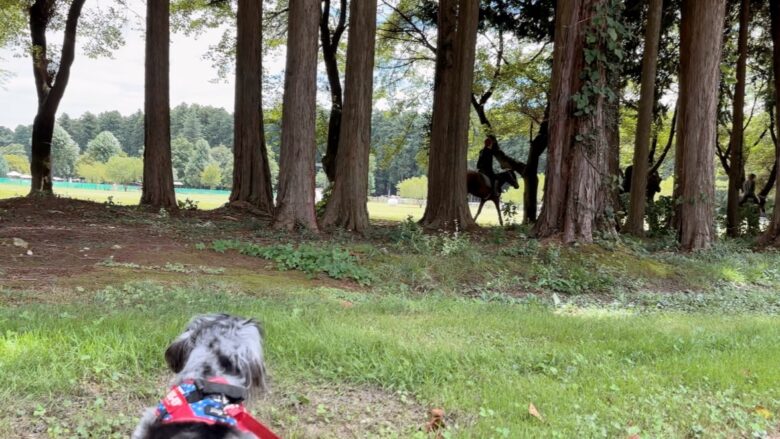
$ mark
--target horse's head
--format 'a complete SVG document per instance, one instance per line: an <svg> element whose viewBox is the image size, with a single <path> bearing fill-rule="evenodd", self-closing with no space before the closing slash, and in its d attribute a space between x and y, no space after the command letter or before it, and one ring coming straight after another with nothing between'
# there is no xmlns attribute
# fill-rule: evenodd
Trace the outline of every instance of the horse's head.
<svg viewBox="0 0 780 439"><path fill-rule="evenodd" d="M509 170L505 171L500 174L503 178L502 177L503 182L508 184L512 186L513 188L518 189L519 189L519 183L516 174L513 170Z"/></svg>

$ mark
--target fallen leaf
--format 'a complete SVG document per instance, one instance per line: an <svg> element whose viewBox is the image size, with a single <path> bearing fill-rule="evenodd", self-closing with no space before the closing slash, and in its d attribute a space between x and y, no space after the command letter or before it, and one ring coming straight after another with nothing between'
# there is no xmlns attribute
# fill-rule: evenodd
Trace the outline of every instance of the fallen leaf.
<svg viewBox="0 0 780 439"><path fill-rule="evenodd" d="M544 420L542 416L539 412L538 410L533 403L529 403L528 412L530 415L542 421Z"/></svg>
<svg viewBox="0 0 780 439"><path fill-rule="evenodd" d="M24 240L20 238L13 238L13 245L17 247L28 248L28 243Z"/></svg>
<svg viewBox="0 0 780 439"><path fill-rule="evenodd" d="M437 432L440 430L445 428L444 418L445 414L444 410L440 408L434 408L429 411L430 420L426 423L424 428L425 432ZM438 433L436 437L439 437Z"/></svg>
<svg viewBox="0 0 780 439"><path fill-rule="evenodd" d="M348 309L353 307L354 306L352 302L344 300L343 299L340 303L340 305L344 308Z"/></svg>
<svg viewBox="0 0 780 439"><path fill-rule="evenodd" d="M755 413L767 420L771 419L773 417L773 413L769 410L761 405L757 405L754 409L754 413Z"/></svg>

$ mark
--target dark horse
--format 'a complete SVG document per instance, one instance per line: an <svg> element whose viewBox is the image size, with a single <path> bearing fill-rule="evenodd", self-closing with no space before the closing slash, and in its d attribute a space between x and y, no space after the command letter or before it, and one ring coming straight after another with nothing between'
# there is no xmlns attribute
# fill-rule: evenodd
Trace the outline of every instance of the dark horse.
<svg viewBox="0 0 780 439"><path fill-rule="evenodd" d="M479 208L474 218L475 222L480 214L485 202L489 200L493 201L496 207L500 225L503 226L503 221L500 208L500 197L501 190L506 183L517 189L520 187L515 173L512 169L503 172L496 174L497 187L499 188L498 194L493 193L486 176L476 171L468 171L467 176L467 188L470 195L480 198L480 203Z"/></svg>

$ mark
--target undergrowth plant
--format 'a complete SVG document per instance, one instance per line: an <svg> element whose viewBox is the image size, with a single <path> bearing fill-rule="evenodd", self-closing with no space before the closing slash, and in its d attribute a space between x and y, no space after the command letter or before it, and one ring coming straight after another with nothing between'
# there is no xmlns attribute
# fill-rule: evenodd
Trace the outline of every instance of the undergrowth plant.
<svg viewBox="0 0 780 439"><path fill-rule="evenodd" d="M352 255L349 251L337 246L316 245L311 243L305 243L295 246L291 243L265 246L233 240L218 240L213 242L211 248L215 251L222 253L228 250L235 250L242 254L274 261L280 270L300 270L310 275L324 273L335 279L349 279L364 285L372 284L373 276L370 271L360 265L356 256Z"/></svg>

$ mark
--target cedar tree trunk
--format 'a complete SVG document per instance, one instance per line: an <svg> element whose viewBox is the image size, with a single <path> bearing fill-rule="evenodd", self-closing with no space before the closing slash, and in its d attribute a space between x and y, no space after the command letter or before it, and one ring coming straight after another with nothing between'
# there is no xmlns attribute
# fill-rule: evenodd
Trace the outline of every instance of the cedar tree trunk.
<svg viewBox="0 0 780 439"><path fill-rule="evenodd" d="M649 173L649 146L653 113L656 77L656 67L658 58L663 0L649 0L647 24L645 35L645 46L642 64L641 86L638 118L635 141L635 146L628 217L623 232L637 236L641 236L644 232L644 222L646 203L647 184Z"/></svg>
<svg viewBox="0 0 780 439"><path fill-rule="evenodd" d="M270 171L264 135L262 105L262 2L251 0L238 0L237 23L236 73L234 127L234 166L232 191L230 197L230 203L247 203L253 208L264 214L273 215L273 198Z"/></svg>
<svg viewBox="0 0 780 439"><path fill-rule="evenodd" d="M774 78L775 100L775 127L780 127L780 4L776 1L770 1L771 30L773 45L773 66ZM780 244L779 236L780 238L780 202L775 201L771 222L769 228L762 238L762 241L776 246ZM777 194L780 194L780 178L776 178L776 198L780 198ZM780 148L776 146L776 162L780 161Z"/></svg>
<svg viewBox="0 0 780 439"><path fill-rule="evenodd" d="M177 209L177 205L175 196L171 156L169 78L170 33L169 29L170 7L170 0L147 0L146 54L145 75L145 137L143 181L141 204L159 208Z"/></svg>
<svg viewBox="0 0 780 439"><path fill-rule="evenodd" d="M368 172L371 131L374 57L377 13L377 0L353 0L350 5L349 32L349 42L347 53L343 122L340 135L333 192L326 208L323 220L323 227L339 227L361 233L367 230L369 226L367 206L368 188Z"/></svg>
<svg viewBox="0 0 780 439"><path fill-rule="evenodd" d="M697 0L684 0L682 10L680 56L679 125L677 143L677 159L679 175L678 190L680 195L679 236L682 249L688 251L708 248L715 238L714 215L714 147L716 139L718 94L720 75L719 66L721 57L722 35L726 0L701 1Z"/></svg>
<svg viewBox="0 0 780 439"><path fill-rule="evenodd" d="M467 165L469 113L473 76L479 8L479 0L440 0L439 5L437 46L433 112L428 175L429 180L426 209L421 222L424 227L431 229L467 229L475 226L468 206L466 181Z"/></svg>
<svg viewBox="0 0 780 439"><path fill-rule="evenodd" d="M48 26L57 6L55 0L37 0L29 7L29 13L32 48L31 53L38 104L37 111L33 124L31 161L30 165L32 177L30 195L52 194L52 178L51 145L57 110L69 81L70 73L75 56L75 46L78 22L85 0L75 0L71 3L66 20L63 43L61 51L59 66L56 72L50 71L46 33Z"/></svg>
<svg viewBox="0 0 780 439"><path fill-rule="evenodd" d="M549 123L548 119L549 107L545 114L545 118L541 125L538 133L531 142L527 161L525 171L523 175L524 183L524 224L534 224L537 220L538 177L538 173L539 161L541 156L547 148L549 136Z"/></svg>
<svg viewBox="0 0 780 439"><path fill-rule="evenodd" d="M315 164L316 142L315 135L317 56L318 47L317 32L320 15L318 0L299 0L290 3L289 14L287 52L283 104L279 181L276 213L273 227L291 230L298 226L316 231L318 229L315 214Z"/></svg>
<svg viewBox="0 0 780 439"><path fill-rule="evenodd" d="M607 214L607 209L611 204L609 181L609 149L607 108L608 104L603 96L593 97L591 114L578 117L574 115L573 95L581 90L583 82L585 36L590 25L593 9L604 0L573 0L558 3L555 20L556 24L550 104L550 129L544 203L540 217L534 229L536 235L542 238L560 236L563 242L592 242L594 231L600 230L606 233L615 233L615 223ZM602 69L597 80L603 88L607 86L606 72Z"/></svg>
<svg viewBox="0 0 780 439"><path fill-rule="evenodd" d="M738 52L737 70L736 74L737 80L733 102L732 131L730 141L730 162L726 225L728 236L735 237L739 235L739 204L740 196L739 191L744 179L743 147L744 139L744 112L746 81L746 66L748 51L748 39L750 16L750 0L742 0L739 23Z"/></svg>

